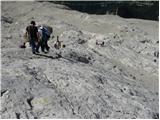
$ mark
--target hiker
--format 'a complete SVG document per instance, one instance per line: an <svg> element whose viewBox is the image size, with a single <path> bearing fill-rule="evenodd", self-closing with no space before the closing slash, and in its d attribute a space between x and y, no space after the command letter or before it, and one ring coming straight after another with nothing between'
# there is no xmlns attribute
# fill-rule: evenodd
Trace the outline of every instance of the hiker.
<svg viewBox="0 0 160 120"><path fill-rule="evenodd" d="M46 27L41 25L41 28L40 26L38 30L40 37L39 47L40 45L41 47L41 51L44 52L45 52L45 48L48 53L50 48L48 45L48 41L50 37L50 33L51 34L48 30L49 29L45 28Z"/></svg>
<svg viewBox="0 0 160 120"><path fill-rule="evenodd" d="M29 42L32 48L32 53L35 54L36 52L39 53L39 49L38 51L39 47L38 43L39 39L38 28L37 29L35 21L31 21L30 25L31 24L32 25L27 26L26 31L28 35Z"/></svg>

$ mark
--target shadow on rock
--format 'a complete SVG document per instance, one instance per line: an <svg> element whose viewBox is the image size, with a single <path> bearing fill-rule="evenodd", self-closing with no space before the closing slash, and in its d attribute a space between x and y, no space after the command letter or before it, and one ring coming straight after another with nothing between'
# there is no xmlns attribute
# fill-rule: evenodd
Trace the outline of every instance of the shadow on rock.
<svg viewBox="0 0 160 120"><path fill-rule="evenodd" d="M54 59L58 59L59 57L60 56L55 56L55 57L43 54L38 53L34 54L36 55L48 58Z"/></svg>

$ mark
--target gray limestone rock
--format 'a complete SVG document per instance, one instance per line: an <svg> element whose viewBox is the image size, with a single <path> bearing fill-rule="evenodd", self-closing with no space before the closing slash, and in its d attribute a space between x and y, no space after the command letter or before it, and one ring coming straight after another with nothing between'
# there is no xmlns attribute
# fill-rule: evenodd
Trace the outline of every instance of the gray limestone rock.
<svg viewBox="0 0 160 120"><path fill-rule="evenodd" d="M157 43L158 39L158 22L154 21L135 19L126 19L111 15L89 15L85 13L81 13L77 11L67 10L61 6L47 2L20 2L16 1L8 2L2 1L2 15L7 15L14 19L19 24L7 24L11 23L11 19L2 17L3 21L7 21L2 24L1 62L2 60L1 69L1 109L0 113L2 118L9 119L24 119L61 118L100 119L115 118L132 119L136 118L151 119L159 119L159 114L158 67L159 47ZM48 43L50 47L50 51L46 54L41 52L36 55L32 54L29 44L24 50L18 47L23 40L23 31L33 18L37 23L37 25L44 24L50 25L53 29L52 36L59 36L59 40L66 46L65 48L55 49L54 44L56 40L56 37L51 37Z"/></svg>

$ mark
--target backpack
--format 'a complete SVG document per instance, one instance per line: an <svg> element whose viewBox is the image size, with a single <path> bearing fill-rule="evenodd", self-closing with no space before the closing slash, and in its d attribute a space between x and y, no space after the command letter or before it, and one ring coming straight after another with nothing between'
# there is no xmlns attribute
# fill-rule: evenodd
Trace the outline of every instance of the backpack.
<svg viewBox="0 0 160 120"><path fill-rule="evenodd" d="M42 30L42 35L44 40L48 40L50 37L50 32L44 27L40 30Z"/></svg>

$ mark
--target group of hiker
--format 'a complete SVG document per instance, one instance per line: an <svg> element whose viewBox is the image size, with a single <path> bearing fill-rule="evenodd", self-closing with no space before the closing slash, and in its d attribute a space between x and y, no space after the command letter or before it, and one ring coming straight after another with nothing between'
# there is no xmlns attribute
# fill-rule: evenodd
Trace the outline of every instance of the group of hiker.
<svg viewBox="0 0 160 120"><path fill-rule="evenodd" d="M48 45L48 41L52 32L52 28L51 27L47 28L47 27L42 25L38 26L37 27L35 21L31 21L30 25L26 27L26 32L24 36L24 37L26 40L21 47L22 48L24 47L25 48L26 41L27 43L28 41L32 49L32 53L34 54L39 53L39 49L41 46L41 51L45 53L49 52L50 47Z"/></svg>

